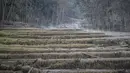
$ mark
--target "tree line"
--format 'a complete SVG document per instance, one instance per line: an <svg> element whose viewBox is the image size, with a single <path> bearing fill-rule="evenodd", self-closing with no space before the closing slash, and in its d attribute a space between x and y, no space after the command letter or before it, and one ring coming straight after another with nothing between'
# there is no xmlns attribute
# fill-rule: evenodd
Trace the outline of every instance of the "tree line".
<svg viewBox="0 0 130 73"><path fill-rule="evenodd" d="M84 17L88 20L86 21L90 23L89 24L93 26L94 30L95 29L99 28L98 29L118 31L130 31L130 0L79 0L81 1L77 0L77 4L79 5L81 10L84 15Z"/></svg>
<svg viewBox="0 0 130 73"><path fill-rule="evenodd" d="M27 23L31 23L35 25L41 26L42 25L47 26L52 25L56 25L61 24L65 22L69 22L71 19L68 18L85 19L85 23L86 22L88 23L84 25L90 26L94 29L108 30L117 31L130 31L130 0L0 0L0 21L18 21Z"/></svg>
<svg viewBox="0 0 130 73"><path fill-rule="evenodd" d="M73 17L76 17L77 19L79 12L78 14L78 9L76 12L75 9L75 0L0 0L0 21L18 21L27 23L31 23L39 26L40 25L48 26L51 25L56 25L60 24L64 22L68 22L69 17L75 18Z"/></svg>
<svg viewBox="0 0 130 73"><path fill-rule="evenodd" d="M56 0L0 0L0 21L16 21L25 22L38 23L40 25L43 21L45 25L46 24L47 24L51 22L52 23L57 24L60 22L57 20L61 19L59 13L60 15L61 10L58 2L60 1Z"/></svg>

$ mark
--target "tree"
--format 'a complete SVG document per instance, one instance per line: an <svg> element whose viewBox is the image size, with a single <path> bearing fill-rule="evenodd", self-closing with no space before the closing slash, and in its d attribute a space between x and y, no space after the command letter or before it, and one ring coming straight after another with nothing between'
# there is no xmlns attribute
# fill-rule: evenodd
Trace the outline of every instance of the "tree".
<svg viewBox="0 0 130 73"><path fill-rule="evenodd" d="M130 28L129 24L130 20L129 17L130 19L129 15L130 17L130 0L79 0L81 1L77 0L78 4L79 5L81 10L85 17L94 28L98 28L97 27L101 29L109 30L120 31L130 31L129 28Z"/></svg>

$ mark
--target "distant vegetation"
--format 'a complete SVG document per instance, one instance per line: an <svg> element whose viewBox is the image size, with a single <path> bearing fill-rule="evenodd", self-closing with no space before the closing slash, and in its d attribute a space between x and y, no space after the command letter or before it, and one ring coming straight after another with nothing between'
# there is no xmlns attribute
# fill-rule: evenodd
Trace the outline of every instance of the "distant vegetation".
<svg viewBox="0 0 130 73"><path fill-rule="evenodd" d="M67 0L0 0L0 10L1 8L0 15L0 21L16 21L34 24L38 26L40 25L49 26L49 24L54 24L52 25L60 24L64 22L68 22L70 17L75 18L73 17L77 18L77 14L75 14L79 12L73 7L75 7L74 4L75 2Z"/></svg>
<svg viewBox="0 0 130 73"><path fill-rule="evenodd" d="M79 0L81 1L77 0L77 4L81 7L81 11L82 11L85 17L90 25L92 24L92 27L95 29L99 28L100 29L110 30L119 31L130 31L130 0Z"/></svg>
<svg viewBox="0 0 130 73"><path fill-rule="evenodd" d="M80 24L82 25L84 24L85 29L86 27L90 27L94 29L110 30L115 31L130 31L130 1L128 0L0 0L0 21L11 21L15 22L15 21L19 22L28 23L29 25L42 26L48 26L52 25L53 26L58 25L64 23L72 23L72 19L81 19L85 20ZM74 20L73 22L75 22ZM17 22L16 24L18 24Z"/></svg>
<svg viewBox="0 0 130 73"><path fill-rule="evenodd" d="M56 19L57 14L56 10L58 9L58 5L57 1L47 0L0 0L1 1L0 4L1 2L0 7L1 5L0 10L1 8L0 15L0 20L13 21L27 22L38 23L40 24L42 21L42 20L45 21L46 19L46 23L45 24L54 18ZM55 21L57 20L52 20Z"/></svg>

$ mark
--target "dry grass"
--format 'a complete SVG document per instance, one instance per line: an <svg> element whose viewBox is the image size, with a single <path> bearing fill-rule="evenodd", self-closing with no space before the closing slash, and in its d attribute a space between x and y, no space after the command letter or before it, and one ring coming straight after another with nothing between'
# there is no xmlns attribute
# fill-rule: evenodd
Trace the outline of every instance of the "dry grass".
<svg viewBox="0 0 130 73"><path fill-rule="evenodd" d="M42 45L51 44L88 44L86 43L91 42L95 40L98 40L98 38L93 38L89 39L91 38L76 39L29 39L23 38L25 39L19 38L2 38L1 36L0 40L0 44L4 44L9 45L13 44L26 45L40 45L44 44Z"/></svg>
<svg viewBox="0 0 130 73"><path fill-rule="evenodd" d="M75 53L37 53L23 54L0 54L0 59L23 59L21 58L28 59L40 58L44 59L66 59L79 58L94 58L94 55L93 55L86 53L79 53L73 52Z"/></svg>
<svg viewBox="0 0 130 73"><path fill-rule="evenodd" d="M23 38L25 39L21 38L5 38L1 37L0 40L0 44L11 45L17 45L15 44L20 45L41 45L48 46L49 44L52 45L56 45L60 46L57 44L65 45L69 45L67 46L72 45L72 48L75 43L76 45L74 46L78 46L79 43L79 46L81 46L81 44L84 45L89 44L93 44L101 46L105 46L118 45L122 45L122 41L123 42L125 46L129 46L129 43L130 41L126 40L128 41L124 40L120 40L114 39L116 40L111 40L107 39L109 40L97 38L88 38L74 39L31 39ZM80 47L76 47L79 48L80 48Z"/></svg>
<svg viewBox="0 0 130 73"><path fill-rule="evenodd" d="M52 60L50 59L46 60L38 59L34 59L30 60L32 59L27 60L29 59L25 59L21 60L23 59L15 60L17 59L13 60L7 60L9 61L3 60L4 61L3 64L14 65L21 65L23 64L24 66L34 64L34 66L32 67L37 68L52 69L78 69L76 68L83 69L129 69L130 67L130 59L128 58L119 58L121 59L115 58L110 58L106 59L108 58L94 59L82 59L78 58L80 59L52 59ZM35 61L35 65L34 63Z"/></svg>
<svg viewBox="0 0 130 73"><path fill-rule="evenodd" d="M60 35L90 35L94 36L95 35L100 35L98 36L102 35L102 36L106 34L102 33L89 33L78 31L62 31L58 30L60 31L56 31L42 30L28 30L30 31L26 30L1 30L0 33L0 35L6 35L4 36L15 35L26 35L30 36L28 35L32 36L36 35L43 36L47 36L58 35L62 36Z"/></svg>
<svg viewBox="0 0 130 73"><path fill-rule="evenodd" d="M24 53L20 54L21 53L15 54L0 54L0 59L23 59L21 58L28 59L40 58L45 59L67 59L80 58L84 59L91 58L121 58L126 57L126 58L130 57L130 52L129 52L123 51L125 52L79 52L65 53L64 52L60 53L56 52L48 53L31 53L25 54L27 53L22 54Z"/></svg>

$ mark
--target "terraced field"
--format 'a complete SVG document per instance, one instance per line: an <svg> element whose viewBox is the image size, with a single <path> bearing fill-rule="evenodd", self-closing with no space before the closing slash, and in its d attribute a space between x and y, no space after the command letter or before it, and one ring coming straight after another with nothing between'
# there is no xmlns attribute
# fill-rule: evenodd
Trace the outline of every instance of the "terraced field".
<svg viewBox="0 0 130 73"><path fill-rule="evenodd" d="M107 35L104 33L90 32L86 32L79 29L53 29L49 30L37 29L0 29L0 73L130 73L130 39L128 38L117 38L111 35Z"/></svg>

